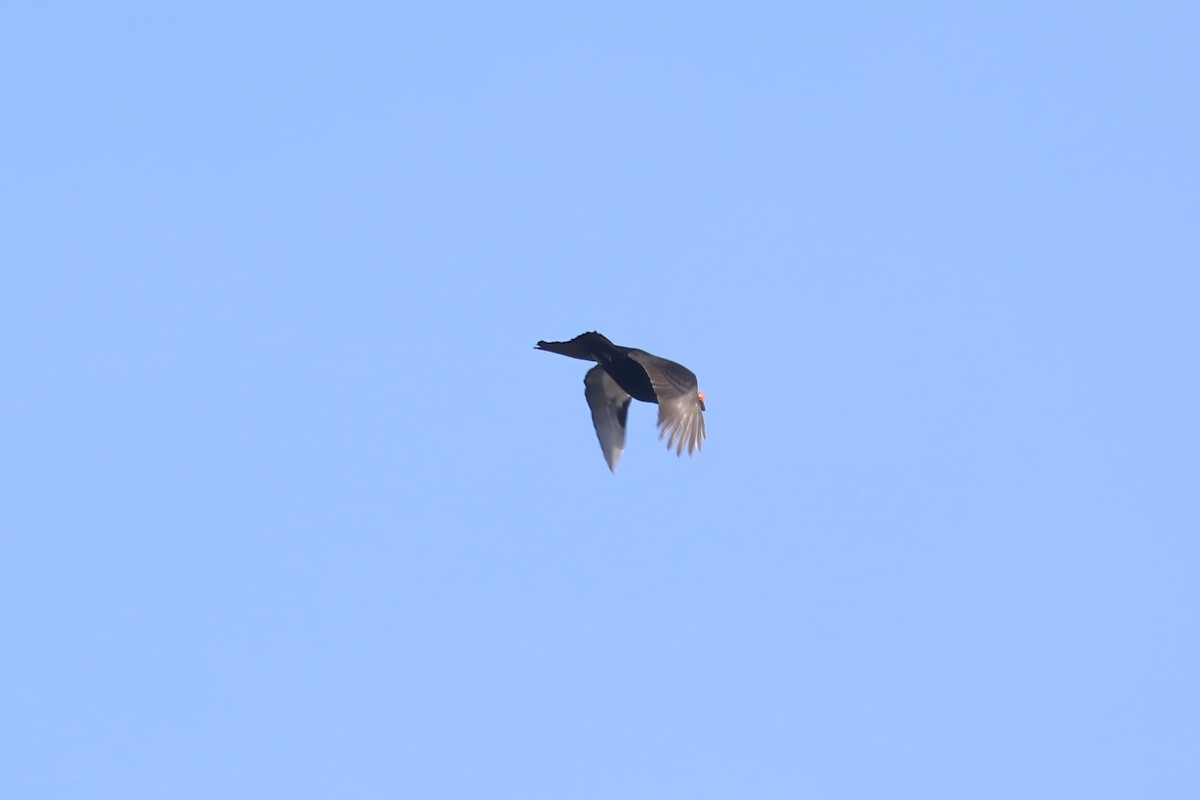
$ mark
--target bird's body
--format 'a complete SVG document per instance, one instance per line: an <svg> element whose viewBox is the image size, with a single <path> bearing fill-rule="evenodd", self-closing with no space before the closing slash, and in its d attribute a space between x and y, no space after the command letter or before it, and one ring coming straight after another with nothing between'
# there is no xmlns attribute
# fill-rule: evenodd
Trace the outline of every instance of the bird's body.
<svg viewBox="0 0 1200 800"><path fill-rule="evenodd" d="M698 391L696 375L682 365L640 350L616 345L599 333L590 331L565 342L538 341L537 349L597 363L585 376L585 396L590 407L596 432L609 467L613 469L623 450L626 420L630 398L659 405L658 424L661 436L669 434L668 448L674 447L679 455L686 448L690 454L700 447L706 433L703 415L705 409L703 394Z"/></svg>

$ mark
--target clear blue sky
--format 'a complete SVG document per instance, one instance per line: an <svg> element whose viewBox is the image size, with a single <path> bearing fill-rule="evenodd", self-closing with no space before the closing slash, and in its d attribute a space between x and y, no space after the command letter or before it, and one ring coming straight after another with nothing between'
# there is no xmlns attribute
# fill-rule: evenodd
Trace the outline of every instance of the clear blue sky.
<svg viewBox="0 0 1200 800"><path fill-rule="evenodd" d="M3 386L0 501L0 795L7 798L1074 798L1200 797L1200 93L1196 3L826 4L72 3L13 1L0 11ZM594 330L690 366L709 399L704 453L677 459L655 438L653 406L633 406L626 453L614 475L604 465L583 398L584 363L534 351L533 343Z"/></svg>

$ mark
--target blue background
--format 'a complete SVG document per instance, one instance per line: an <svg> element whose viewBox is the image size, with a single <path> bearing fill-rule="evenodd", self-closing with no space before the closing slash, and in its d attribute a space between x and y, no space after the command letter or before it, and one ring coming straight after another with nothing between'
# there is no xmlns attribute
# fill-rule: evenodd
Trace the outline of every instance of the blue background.
<svg viewBox="0 0 1200 800"><path fill-rule="evenodd" d="M1194 798L1200 795L1200 608L1196 585L1200 524L1200 232L1200 12L1194 3L753 3L13 3L0 12L3 393L0 492L0 795L13 798L730 798ZM656 439L652 406L633 406L626 453L614 476L605 467L582 396L584 363L533 351L533 343L594 330L691 367L708 397L708 440L701 456L678 459Z"/></svg>

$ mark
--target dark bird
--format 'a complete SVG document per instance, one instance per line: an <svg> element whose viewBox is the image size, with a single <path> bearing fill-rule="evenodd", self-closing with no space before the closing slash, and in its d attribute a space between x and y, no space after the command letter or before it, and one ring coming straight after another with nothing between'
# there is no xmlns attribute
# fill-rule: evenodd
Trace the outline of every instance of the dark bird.
<svg viewBox="0 0 1200 800"><path fill-rule="evenodd" d="M705 404L694 373L677 363L637 349L615 345L599 333L587 332L565 342L538 341L536 348L574 358L598 362L584 377L585 393L598 439L608 465L612 471L624 448L627 413L631 398L658 404L659 439L668 436L667 449L675 448L677 455L681 455L685 447L690 454L699 449L706 434L704 418Z"/></svg>

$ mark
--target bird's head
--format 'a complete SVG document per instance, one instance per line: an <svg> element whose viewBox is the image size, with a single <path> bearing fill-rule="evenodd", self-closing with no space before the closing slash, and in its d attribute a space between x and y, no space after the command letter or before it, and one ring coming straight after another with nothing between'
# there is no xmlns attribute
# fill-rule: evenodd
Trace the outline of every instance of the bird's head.
<svg viewBox="0 0 1200 800"><path fill-rule="evenodd" d="M705 397L703 391L697 391L697 397L702 411L706 411L705 402Z"/></svg>

